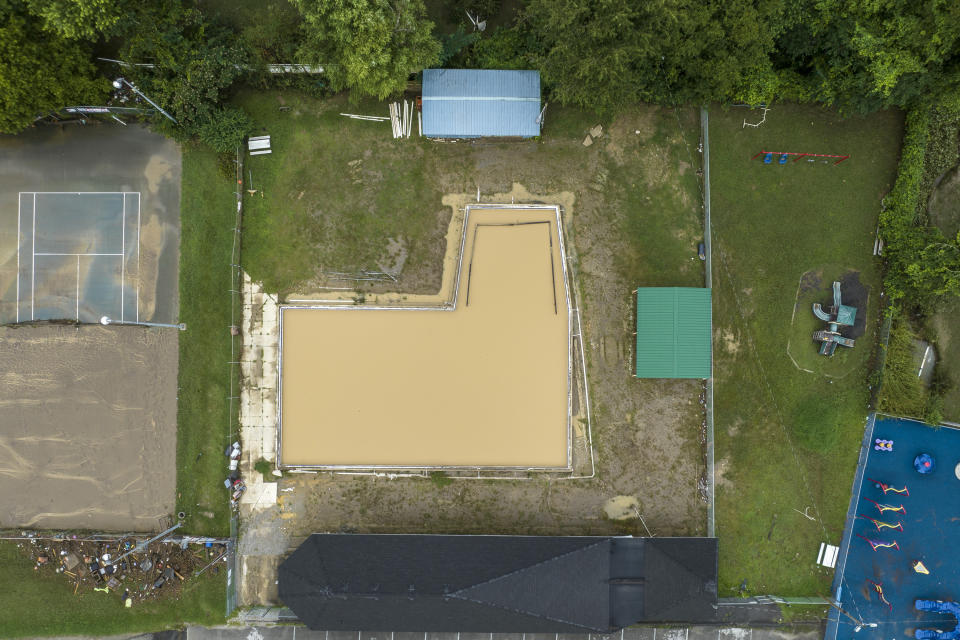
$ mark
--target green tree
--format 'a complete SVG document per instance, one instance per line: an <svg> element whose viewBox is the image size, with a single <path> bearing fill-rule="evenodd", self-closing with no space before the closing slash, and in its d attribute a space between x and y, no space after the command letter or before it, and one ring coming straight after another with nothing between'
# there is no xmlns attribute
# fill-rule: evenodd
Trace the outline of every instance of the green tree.
<svg viewBox="0 0 960 640"><path fill-rule="evenodd" d="M29 11L41 19L45 29L67 39L95 40L102 36L109 36L114 34L127 10L126 0L26 0Z"/></svg>
<svg viewBox="0 0 960 640"><path fill-rule="evenodd" d="M607 111L638 101L669 103L695 101L739 99L742 95L767 94L777 87L769 57L782 11L779 2L742 0L695 2L688 0L652 0L643 3L630 0L531 0L525 13L531 30L544 47L538 61L545 82L561 102Z"/></svg>
<svg viewBox="0 0 960 640"><path fill-rule="evenodd" d="M292 0L304 17L304 40L298 56L304 63L323 64L333 90L348 89L358 95L367 95L383 99L404 89L409 75L437 63L441 45L432 35L433 24L426 19L423 0Z"/></svg>
<svg viewBox="0 0 960 640"><path fill-rule="evenodd" d="M889 106L907 107L913 104L937 102L955 108L960 107L960 4L946 1L918 2L911 0L798 0L792 4L788 23L778 40L775 61L778 71L791 79L796 97L816 100L866 112Z"/></svg>
<svg viewBox="0 0 960 640"><path fill-rule="evenodd" d="M178 122L177 127L162 117L155 121L158 129L181 141L196 137L218 151L233 151L251 127L249 119L240 109L219 106L224 102L231 87L245 72L249 64L249 53L231 31L205 21L199 11L173 0L141 8L137 21L138 25L127 37L122 52L123 58L138 62L153 62L154 68L133 67L127 71L140 89L171 114Z"/></svg>
<svg viewBox="0 0 960 640"><path fill-rule="evenodd" d="M86 45L66 40L54 34L46 34L41 31L40 22L24 11L21 4L8 0L0 0L0 133L16 133L28 127L37 116L71 104L98 103L105 97L109 85L105 80L96 78L96 69L90 61L90 51Z"/></svg>

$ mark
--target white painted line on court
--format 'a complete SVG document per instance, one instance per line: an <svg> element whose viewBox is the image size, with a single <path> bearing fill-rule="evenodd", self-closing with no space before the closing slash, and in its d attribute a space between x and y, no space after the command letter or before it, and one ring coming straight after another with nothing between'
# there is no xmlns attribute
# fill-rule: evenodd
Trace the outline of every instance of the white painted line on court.
<svg viewBox="0 0 960 640"><path fill-rule="evenodd" d="M33 195L33 223L32 246L32 263L31 286L31 320L34 320L35 310L35 260L36 254L35 250L36 238L36 192Z"/></svg>
<svg viewBox="0 0 960 640"><path fill-rule="evenodd" d="M126 194L125 191L122 195L122 204L121 219L122 233L121 262L121 303L120 318L121 324L124 320L124 300L125 278L125 229L126 207Z"/></svg>
<svg viewBox="0 0 960 640"><path fill-rule="evenodd" d="M139 299L140 265L140 238L141 216L141 197L140 192L137 192L137 200L138 208L137 212L138 216L137 227L137 285L135 290L136 310L136 321L139 322Z"/></svg>
<svg viewBox="0 0 960 640"><path fill-rule="evenodd" d="M35 195L39 194L40 195L83 195L92 194L101 195L112 195L125 193L127 192L117 192L95 191L75 192L71 191L69 192L59 191L54 192L26 192L28 193L32 193Z"/></svg>
<svg viewBox="0 0 960 640"><path fill-rule="evenodd" d="M80 257L81 256L77 255L77 269L76 292L76 319L79 323L79 294L80 272Z"/></svg>
<svg viewBox="0 0 960 640"><path fill-rule="evenodd" d="M40 256L121 256L124 254L116 253L61 253L41 252L37 252L33 255Z"/></svg>
<svg viewBox="0 0 960 640"><path fill-rule="evenodd" d="M19 323L19 299L20 277L20 259L21 215L21 207L22 193L18 193L18 220L17 243L17 264L16 287L16 303L15 307L16 315L16 322Z"/></svg>

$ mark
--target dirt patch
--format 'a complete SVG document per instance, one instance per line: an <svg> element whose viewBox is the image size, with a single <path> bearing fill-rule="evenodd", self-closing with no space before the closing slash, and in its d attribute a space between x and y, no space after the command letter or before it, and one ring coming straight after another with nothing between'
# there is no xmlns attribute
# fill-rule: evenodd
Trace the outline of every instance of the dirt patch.
<svg viewBox="0 0 960 640"><path fill-rule="evenodd" d="M729 471L731 462L728 456L715 462L714 473L715 486L723 488L731 488L734 486L732 481L726 477Z"/></svg>
<svg viewBox="0 0 960 640"><path fill-rule="evenodd" d="M864 335L866 327L869 292L869 287L860 281L860 271L849 270L840 279L841 284L842 304L858 308L854 326L845 328L841 333L844 337L855 339Z"/></svg>
<svg viewBox="0 0 960 640"><path fill-rule="evenodd" d="M729 354L734 355L738 353L740 349L740 342L732 329L717 329L715 332L714 341L723 345L723 346Z"/></svg>
<svg viewBox="0 0 960 640"><path fill-rule="evenodd" d="M41 325L0 328L0 473L4 488L0 495L0 527L61 528L140 531L158 530L161 519L173 512L175 488L177 364L178 350L177 333L132 327Z"/></svg>
<svg viewBox="0 0 960 640"><path fill-rule="evenodd" d="M608 518L612 520L627 520L636 518L639 508L639 500L634 496L615 496L607 501L604 505L604 510Z"/></svg>
<svg viewBox="0 0 960 640"><path fill-rule="evenodd" d="M800 285L800 293L819 292L822 286L822 270L812 270L802 274Z"/></svg>

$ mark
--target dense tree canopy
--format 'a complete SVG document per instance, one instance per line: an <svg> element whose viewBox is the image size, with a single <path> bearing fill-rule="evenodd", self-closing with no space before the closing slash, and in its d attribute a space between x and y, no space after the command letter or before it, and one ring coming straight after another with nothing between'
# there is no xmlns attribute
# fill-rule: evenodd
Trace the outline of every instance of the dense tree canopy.
<svg viewBox="0 0 960 640"><path fill-rule="evenodd" d="M292 0L304 16L304 41L300 50L302 62L323 64L332 88L336 90L348 89L357 94L374 96L381 99L403 90L410 75L436 63L440 52L440 43L432 34L433 24L426 19L423 0Z"/></svg>
<svg viewBox="0 0 960 640"><path fill-rule="evenodd" d="M775 35L771 25L779 23L781 10L777 2L756 3L745 0L702 2L683 0L651 0L645 3L626 0L531 0L527 12L529 27L544 46L538 60L546 83L553 86L555 96L563 102L604 110L639 101L669 102L701 101L737 95L752 84L768 85L772 80L771 54Z"/></svg>
<svg viewBox="0 0 960 640"><path fill-rule="evenodd" d="M30 11L42 20L45 29L63 38L93 40L100 36L113 34L118 28L127 8L126 0L26 0Z"/></svg>
<svg viewBox="0 0 960 640"><path fill-rule="evenodd" d="M40 21L26 12L22 4L8 0L0 0L0 132L15 133L30 125L37 116L71 104L96 103L106 95L109 85L105 79L97 79L88 46L77 42L69 41L55 34L42 33Z"/></svg>
<svg viewBox="0 0 960 640"><path fill-rule="evenodd" d="M907 107L919 101L935 101L946 106L960 107L960 3L949 0L918 1L910 0L801 0L795 4L778 40L774 58L778 72L785 80L785 97L806 100L811 99L867 112L889 106Z"/></svg>
<svg viewBox="0 0 960 640"><path fill-rule="evenodd" d="M138 87L173 115L179 124L171 128L170 123L159 120L157 124L179 139L187 139L196 136L220 152L233 150L250 128L249 120L238 108L221 106L226 91L245 71L249 64L249 54L234 34L225 28L208 23L197 10L171 0L161 8L148 8L141 11L139 25L127 38L121 54L125 59L155 64L153 68L135 68L128 70Z"/></svg>

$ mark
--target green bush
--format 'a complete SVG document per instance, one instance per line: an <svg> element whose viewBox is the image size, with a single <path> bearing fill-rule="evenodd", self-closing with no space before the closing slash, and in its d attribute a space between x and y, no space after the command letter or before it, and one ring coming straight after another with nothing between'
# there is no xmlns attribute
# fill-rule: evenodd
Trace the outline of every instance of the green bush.
<svg viewBox="0 0 960 640"><path fill-rule="evenodd" d="M901 317L894 321L886 351L882 384L879 396L879 409L888 413L912 417L923 417L926 412L927 402L927 392L921 379L916 375L914 358L915 342L916 336L905 319Z"/></svg>
<svg viewBox="0 0 960 640"><path fill-rule="evenodd" d="M891 300L923 315L932 312L945 296L960 294L960 249L957 239L946 239L938 229L927 225L926 202L932 187L931 168L941 166L950 156L950 140L943 137L951 132L948 119L925 108L917 108L908 113L897 179L892 190L884 200L884 208L880 215L880 232L885 244L884 254L887 269L884 280L886 291Z"/></svg>
<svg viewBox="0 0 960 640"><path fill-rule="evenodd" d="M263 477L263 482L275 482L276 478L272 475L273 467L270 462L263 458L259 458L255 463L254 466L255 471L259 472Z"/></svg>
<svg viewBox="0 0 960 640"><path fill-rule="evenodd" d="M212 110L209 117L197 124L197 135L201 141L215 151L222 153L234 151L241 145L244 138L252 129L252 122L245 112L235 107L227 107Z"/></svg>

